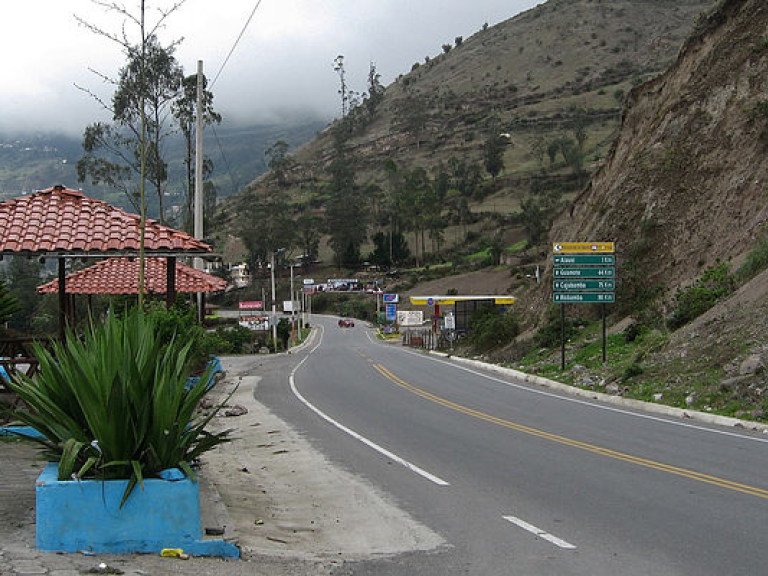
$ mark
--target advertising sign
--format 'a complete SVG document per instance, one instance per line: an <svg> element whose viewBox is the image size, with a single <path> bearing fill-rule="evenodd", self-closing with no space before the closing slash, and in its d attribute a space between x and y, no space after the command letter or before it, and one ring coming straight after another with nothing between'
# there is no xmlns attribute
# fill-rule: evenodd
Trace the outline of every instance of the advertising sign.
<svg viewBox="0 0 768 576"><path fill-rule="evenodd" d="M384 303L397 303L399 302L399 298L398 294L388 294L384 293L382 297Z"/></svg>
<svg viewBox="0 0 768 576"><path fill-rule="evenodd" d="M388 322L394 322L397 317L397 304L385 304L385 317Z"/></svg>
<svg viewBox="0 0 768 576"><path fill-rule="evenodd" d="M254 331L269 331L269 316L247 315L249 316L243 316L239 318L239 325Z"/></svg>
<svg viewBox="0 0 768 576"><path fill-rule="evenodd" d="M401 310L397 312L397 323L401 326L405 327L414 326L421 326L423 323L423 311L405 311Z"/></svg>
<svg viewBox="0 0 768 576"><path fill-rule="evenodd" d="M239 303L239 310L264 310L263 301L243 301Z"/></svg>

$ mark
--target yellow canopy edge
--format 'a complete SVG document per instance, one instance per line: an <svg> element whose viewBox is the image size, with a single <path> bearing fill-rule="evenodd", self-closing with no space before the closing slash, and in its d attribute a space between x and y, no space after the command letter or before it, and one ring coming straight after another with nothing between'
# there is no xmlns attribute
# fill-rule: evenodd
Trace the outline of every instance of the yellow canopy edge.
<svg viewBox="0 0 768 576"><path fill-rule="evenodd" d="M411 304L417 306L446 305L451 305L461 301L492 300L497 305L513 304L517 298L513 296L507 295L501 296L497 295L477 296L451 296L438 295L434 296L411 296L410 299Z"/></svg>

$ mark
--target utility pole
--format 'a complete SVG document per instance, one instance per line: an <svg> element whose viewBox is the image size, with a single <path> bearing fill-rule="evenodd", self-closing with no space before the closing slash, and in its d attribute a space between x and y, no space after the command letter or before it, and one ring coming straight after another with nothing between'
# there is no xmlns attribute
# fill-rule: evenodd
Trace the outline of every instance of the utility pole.
<svg viewBox="0 0 768 576"><path fill-rule="evenodd" d="M296 331L294 309L295 304L294 295L294 266L292 262L290 265L290 287L291 309L291 333L292 345L296 346Z"/></svg>
<svg viewBox="0 0 768 576"><path fill-rule="evenodd" d="M272 306L271 305L272 317L269 319L272 325L273 345L275 352L277 352L277 325L275 321L276 312L275 297L276 299L275 291L275 251L272 249L271 256L271 264L270 268L271 272Z"/></svg>
<svg viewBox="0 0 768 576"><path fill-rule="evenodd" d="M194 237L201 240L204 236L203 221L203 88L203 61L199 59L197 69L196 119L196 137L195 170L194 213ZM202 292L197 292L198 318L202 325L204 318L204 297ZM201 258L194 258L194 269L203 270L203 262Z"/></svg>

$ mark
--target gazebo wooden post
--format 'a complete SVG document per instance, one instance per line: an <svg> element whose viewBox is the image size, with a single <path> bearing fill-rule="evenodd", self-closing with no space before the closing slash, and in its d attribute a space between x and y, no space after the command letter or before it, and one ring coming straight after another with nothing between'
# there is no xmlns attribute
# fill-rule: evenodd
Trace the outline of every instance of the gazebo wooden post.
<svg viewBox="0 0 768 576"><path fill-rule="evenodd" d="M68 305L66 293L66 280L65 257L61 256L58 259L58 285L59 323L59 340L64 341L66 332L66 328L68 324Z"/></svg>
<svg viewBox="0 0 768 576"><path fill-rule="evenodd" d="M166 306L168 310L175 304L176 298L176 258L172 256L168 256L166 259Z"/></svg>

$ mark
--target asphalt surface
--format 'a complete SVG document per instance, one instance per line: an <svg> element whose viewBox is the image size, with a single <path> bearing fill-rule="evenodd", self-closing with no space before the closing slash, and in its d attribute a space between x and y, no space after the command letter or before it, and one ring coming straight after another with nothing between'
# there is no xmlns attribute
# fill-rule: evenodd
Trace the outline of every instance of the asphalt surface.
<svg viewBox="0 0 768 576"><path fill-rule="evenodd" d="M430 356L374 340L366 327L339 328L333 320L319 317L313 320L322 327L312 345L290 355L236 359L241 374L258 374L258 384L249 394L311 445L291 444L291 450L316 453L347 475L336 489L358 494L361 486L384 495L408 517L441 537L441 544L387 554L307 555L301 550L252 550L239 561L197 558L185 561L149 555L109 555L47 554L34 550L34 480L41 466L28 443L0 441L0 575L45 574L68 576L98 570L101 563L127 574L384 575L406 574L557 575L748 575L763 573L768 557L762 521L768 510L768 437L759 430L746 430L733 420L712 418L723 425L701 422L707 416L654 407L655 411L637 410L634 402L562 393L555 383L521 383L524 375L483 370L480 364ZM247 520L238 530L264 531ZM316 489L309 484L295 488L298 494ZM398 516L387 513L382 522L398 522ZM241 507L229 501L228 508L234 516ZM231 485L221 485L224 496Z"/></svg>
<svg viewBox="0 0 768 576"><path fill-rule="evenodd" d="M335 461L369 479L395 498L410 514L440 534L450 545L444 549L401 559L400 573L630 575L645 574L759 574L768 560L762 523L768 509L768 443L765 434L641 412L519 384L508 379L374 341L364 328L343 329L326 322L322 343L295 372L295 394L287 394L285 382L266 383L259 388L259 399L309 437ZM365 573L384 574L390 569L371 565Z"/></svg>

